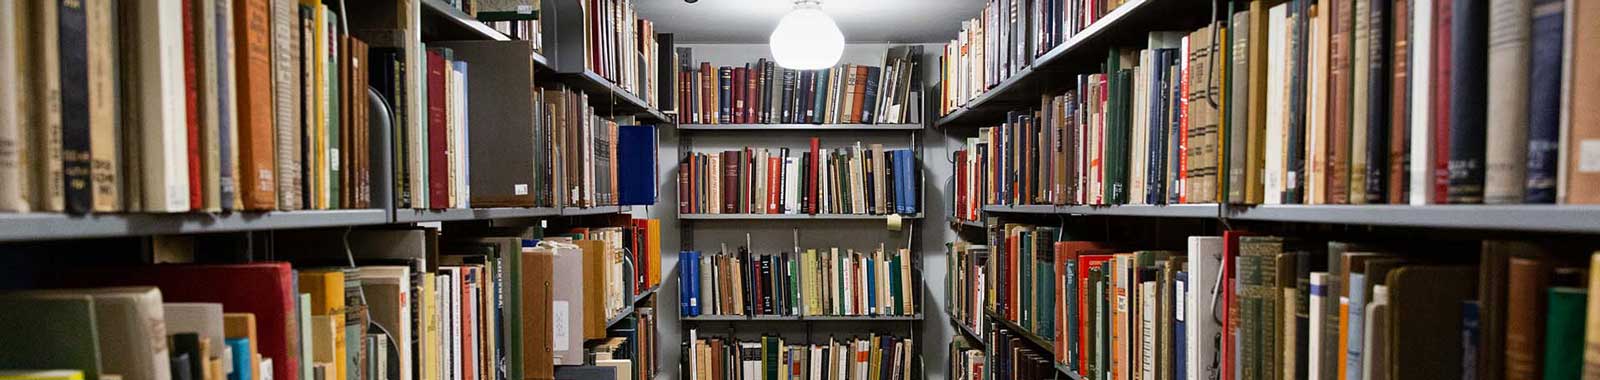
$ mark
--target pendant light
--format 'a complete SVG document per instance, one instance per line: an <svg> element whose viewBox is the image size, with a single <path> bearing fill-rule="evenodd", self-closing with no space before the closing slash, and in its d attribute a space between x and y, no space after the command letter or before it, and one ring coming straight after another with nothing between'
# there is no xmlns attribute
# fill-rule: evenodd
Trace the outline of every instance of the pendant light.
<svg viewBox="0 0 1600 380"><path fill-rule="evenodd" d="M844 40L842 33L831 17L821 10L820 0L796 0L794 9L780 20L770 37L769 43L771 51L777 63L786 68L800 70L817 70L831 67L836 64L842 55Z"/></svg>

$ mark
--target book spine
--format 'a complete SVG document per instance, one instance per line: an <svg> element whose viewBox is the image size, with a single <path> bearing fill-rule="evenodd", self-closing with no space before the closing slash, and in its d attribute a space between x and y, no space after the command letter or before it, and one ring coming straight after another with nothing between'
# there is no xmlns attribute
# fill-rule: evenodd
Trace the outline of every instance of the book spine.
<svg viewBox="0 0 1600 380"><path fill-rule="evenodd" d="M0 29L0 41L6 42L8 47L0 48L0 212L28 212L29 208L25 196L28 185L24 157L28 145L24 140L28 117L21 113L28 112L26 82L18 79L27 66L26 59L19 59L25 45L16 43L28 20L25 7L9 3L0 7L0 25L9 25Z"/></svg>
<svg viewBox="0 0 1600 380"><path fill-rule="evenodd" d="M301 208L301 178L300 161L295 158L301 153L299 148L301 109L300 76L301 48L298 37L298 8L294 0L272 0L273 12L273 47L275 70L275 92L276 110L275 115L276 149L276 170L278 202L280 208L286 210L296 210ZM390 94L389 102L398 106L390 107L398 110L399 98ZM223 179L223 192L228 194L231 186L228 179ZM225 206L232 200L223 200ZM403 124L395 122L396 127ZM398 116L404 112L395 112Z"/></svg>
<svg viewBox="0 0 1600 380"><path fill-rule="evenodd" d="M1532 9L1532 22L1530 32L1530 66L1528 120L1528 139L1525 188L1523 201L1527 203L1554 203L1556 199L1556 181L1558 165L1561 121L1562 56L1564 4L1562 0L1536 0Z"/></svg>
<svg viewBox="0 0 1600 380"><path fill-rule="evenodd" d="M1433 65L1431 76L1434 84L1431 99L1432 104L1431 147L1433 155L1430 161L1433 169L1432 194L1432 203L1449 203L1451 135L1451 106L1452 88L1455 84L1452 77L1453 39L1452 25L1454 16L1453 8L1457 0L1435 0L1433 13L1434 21L1433 34Z"/></svg>
<svg viewBox="0 0 1600 380"><path fill-rule="evenodd" d="M1474 204L1483 202L1484 186L1486 124L1485 115L1487 92L1487 46L1488 0L1455 0L1452 5L1451 90L1449 99L1450 105L1450 132L1448 202L1454 204Z"/></svg>
<svg viewBox="0 0 1600 380"><path fill-rule="evenodd" d="M90 124L90 99L88 57L89 31L83 2L75 0L60 0L57 5L59 68L59 110L61 151L65 210L70 213L81 214L91 211L93 207L93 191L91 187Z"/></svg>
<svg viewBox="0 0 1600 380"><path fill-rule="evenodd" d="M1354 6L1353 2L1335 2L1330 26L1329 71L1328 83L1330 83L1329 107L1330 111L1328 129L1330 148L1325 172L1327 189L1325 202L1329 204L1349 204L1349 171L1351 154L1352 110L1352 55L1353 47Z"/></svg>
<svg viewBox="0 0 1600 380"><path fill-rule="evenodd" d="M276 204L276 182L273 176L274 134L273 129L271 49L270 12L267 0L247 0L237 3L233 10L237 26L234 30L235 45L244 49L243 54L238 57L237 66L239 136L241 200L246 210L272 210Z"/></svg>
<svg viewBox="0 0 1600 380"><path fill-rule="evenodd" d="M1494 84L1494 90L1487 93L1486 128L1486 141L1528 141L1529 126L1532 1L1491 0L1491 9L1488 23L1487 80ZM1482 202L1492 204L1523 203L1525 183L1528 165L1528 143L1486 144Z"/></svg>
<svg viewBox="0 0 1600 380"><path fill-rule="evenodd" d="M1249 32L1248 11L1240 11L1233 16L1229 32L1233 37L1230 51L1231 63L1229 99L1230 115L1227 127L1227 195L1226 202L1236 204L1245 203L1246 145L1247 140L1245 132L1249 113L1249 103L1245 98L1249 88L1247 84L1249 59L1247 54L1249 41Z"/></svg>
<svg viewBox="0 0 1600 380"><path fill-rule="evenodd" d="M117 99L118 65L116 8L111 2L93 2L85 4L85 17L88 33L87 71L88 91L89 151L91 163L89 174L91 181L93 210L99 212L114 212L123 210L123 201L121 192L122 172L122 150L121 146L122 124L119 119ZM0 196L0 211L5 209L3 196ZM15 100L0 100L15 105ZM0 41L8 41L1 36Z"/></svg>
<svg viewBox="0 0 1600 380"><path fill-rule="evenodd" d="M204 21L200 0L184 0L182 4L183 52L183 65L185 89L186 131L187 145L188 197L190 210L204 210L204 201L202 189L202 156L201 143L202 113L200 101L202 84L201 72L203 64L197 50L203 45L204 27L197 24ZM231 38L231 35L219 35L218 38Z"/></svg>
<svg viewBox="0 0 1600 380"><path fill-rule="evenodd" d="M1372 0L1370 6L1370 18L1359 22L1370 23L1367 71L1367 98L1362 100L1367 102L1366 139L1366 165L1364 194L1351 194L1351 197L1362 196L1366 204L1380 204L1388 202L1388 159L1389 155L1390 117L1390 54L1393 46L1390 41L1392 36L1390 1Z"/></svg>
<svg viewBox="0 0 1600 380"><path fill-rule="evenodd" d="M447 65L443 56L434 51L429 51L427 61L427 82L428 124L426 138L428 169L427 177L428 189L428 201L427 208L436 209L450 208L448 200L449 188L447 157L448 143L446 138L447 128L445 71Z"/></svg>
<svg viewBox="0 0 1600 380"><path fill-rule="evenodd" d="M1397 1L1393 8L1393 49L1391 92L1389 108L1390 120L1386 200L1392 204L1403 204L1409 201L1410 183L1406 177L1410 172L1409 152L1411 129L1415 127L1411 123L1411 114L1410 71L1415 66L1410 63L1413 58L1412 29L1413 18L1412 1Z"/></svg>

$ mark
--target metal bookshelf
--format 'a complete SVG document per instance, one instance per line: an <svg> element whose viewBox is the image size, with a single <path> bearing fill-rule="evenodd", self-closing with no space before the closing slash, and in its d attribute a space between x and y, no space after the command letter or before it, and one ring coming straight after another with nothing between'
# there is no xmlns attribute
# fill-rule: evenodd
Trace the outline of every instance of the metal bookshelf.
<svg viewBox="0 0 1600 380"><path fill-rule="evenodd" d="M633 298L633 304L637 305L638 304L659 291L662 286L658 284L637 294Z"/></svg>
<svg viewBox="0 0 1600 380"><path fill-rule="evenodd" d="M891 215L845 214L679 214L679 220L882 220L887 219ZM912 215L899 215L904 219L922 219L922 213Z"/></svg>
<svg viewBox="0 0 1600 380"><path fill-rule="evenodd" d="M1129 44L1129 35L1143 36L1145 32L1203 24L1211 9L1209 2L1186 0L1131 0L1119 6L1047 52L1034 58L1030 65L1017 71L985 92L969 100L962 106L938 119L934 124L940 128L957 127L978 127L997 122L1009 111L1029 105L1037 106L1039 97L1062 90L1074 81L1054 79L1091 70L1104 61L1108 49Z"/></svg>
<svg viewBox="0 0 1600 380"><path fill-rule="evenodd" d="M421 0L423 21L421 25L423 35L439 40L485 40L508 41L511 39L503 34L441 0Z"/></svg>
<svg viewBox="0 0 1600 380"><path fill-rule="evenodd" d="M1052 214L1130 216L1158 217L1193 218L1215 218L1221 216L1218 204L1178 204L1176 205L1115 205L1093 206L1082 205L1064 206L1042 205L992 205L983 207L984 212L999 213L1026 214Z"/></svg>
<svg viewBox="0 0 1600 380"><path fill-rule="evenodd" d="M826 321L849 322L895 322L920 321L924 319L922 313L911 315L889 315L873 316L869 315L859 316L803 316L781 315L758 315L754 316L734 315L713 315L691 316L679 318L684 321L717 322L769 321Z"/></svg>
<svg viewBox="0 0 1600 380"><path fill-rule="evenodd" d="M681 131L759 131L782 130L829 131L867 132L872 131L910 131L921 130L925 128L922 124L680 124L676 128Z"/></svg>
<svg viewBox="0 0 1600 380"><path fill-rule="evenodd" d="M562 207L560 214L562 216L579 216L607 214L624 213L631 212L631 206L598 206L589 208L575 207Z"/></svg>
<svg viewBox="0 0 1600 380"><path fill-rule="evenodd" d="M268 212L198 213L155 214L151 213L74 215L55 213L0 214L0 242L6 242L161 235L249 231L347 226L378 225L390 223L390 212L384 209L361 209L353 210L276 211Z"/></svg>

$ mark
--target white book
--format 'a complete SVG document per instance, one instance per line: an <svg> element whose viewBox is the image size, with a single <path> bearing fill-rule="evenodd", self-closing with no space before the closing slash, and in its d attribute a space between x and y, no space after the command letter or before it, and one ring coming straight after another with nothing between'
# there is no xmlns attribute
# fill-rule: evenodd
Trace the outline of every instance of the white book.
<svg viewBox="0 0 1600 380"><path fill-rule="evenodd" d="M1327 281L1329 274L1325 272L1312 272L1310 276L1311 293L1309 299L1309 332L1307 345L1310 349L1308 357L1308 366L1309 380L1321 380L1322 369L1325 365L1321 359L1320 349L1325 338L1321 326L1323 326L1330 314L1327 301Z"/></svg>
<svg viewBox="0 0 1600 380"><path fill-rule="evenodd" d="M1139 370L1143 379L1154 379L1157 372L1156 363L1156 346L1157 334L1156 330L1157 314L1156 309L1157 301L1156 296L1157 287L1153 280L1139 284L1141 303L1139 312L1140 324L1140 343L1138 351L1139 357Z"/></svg>
<svg viewBox="0 0 1600 380"><path fill-rule="evenodd" d="M1130 147L1131 152L1129 164L1128 197L1128 204L1144 204L1146 199L1146 182L1149 134L1149 97L1138 94L1150 94L1152 82L1149 78L1154 72L1153 49L1139 50L1139 65L1134 76L1134 90L1132 100Z"/></svg>
<svg viewBox="0 0 1600 380"><path fill-rule="evenodd" d="M698 351L697 347L698 341L698 334L697 329L690 329L687 342L688 344L688 349L686 350L689 354L688 361L690 368L687 376L689 380L698 380L698 366L699 362L697 357Z"/></svg>
<svg viewBox="0 0 1600 380"><path fill-rule="evenodd" d="M23 194L26 182L22 157L22 122L18 115L20 109L18 101L18 52L20 48L17 29L21 19L17 13L17 0L0 0L0 32L0 145L15 147L14 149L0 150L0 212L26 212L30 209Z"/></svg>
<svg viewBox="0 0 1600 380"><path fill-rule="evenodd" d="M1353 39L1346 47L1346 57L1352 57L1352 66L1346 72L1350 81L1351 94L1349 103L1349 155L1347 196L1349 204L1366 204L1366 177L1369 163L1365 148L1369 139L1376 136L1368 136L1369 109L1370 76L1371 17L1358 17L1353 30ZM1378 0L1354 0L1355 15L1369 15L1372 2ZM1360 374L1350 374L1351 378Z"/></svg>
<svg viewBox="0 0 1600 380"><path fill-rule="evenodd" d="M456 119L457 119L454 142L454 150L451 156L456 174L455 181L456 193L458 197L455 207L460 208L470 208L470 171L468 170L470 125L468 107L469 102L467 85L468 65L462 62L454 73L456 80L453 84L455 88Z"/></svg>
<svg viewBox="0 0 1600 380"><path fill-rule="evenodd" d="M1411 134L1410 138L1409 203L1415 205L1423 205L1435 203L1432 183L1434 178L1432 132L1433 126L1432 109L1432 50L1434 25L1433 4L1435 0L1412 0L1410 14L1414 17L1411 21L1410 40L1408 50L1416 53L1408 54L1411 60L1409 76L1411 88L1407 91L1410 98Z"/></svg>
<svg viewBox="0 0 1600 380"><path fill-rule="evenodd" d="M1527 141L1529 129L1528 121L1530 74L1531 25L1533 16L1532 1L1518 0L1492 0L1488 34L1487 67L1488 83L1492 83L1494 90L1487 93L1486 128L1486 141L1504 142ZM1495 143L1486 148L1483 195L1483 203L1490 204L1523 203L1528 155L1528 143Z"/></svg>
<svg viewBox="0 0 1600 380"><path fill-rule="evenodd" d="M1266 100L1264 171L1262 178L1264 187L1263 200L1264 204L1281 204L1284 187L1283 175L1285 167L1284 155L1287 108L1285 92L1288 84L1287 45L1287 11L1289 4L1285 3L1273 7L1269 10L1268 21L1271 32L1267 34L1267 67L1266 86L1268 93Z"/></svg>
<svg viewBox="0 0 1600 380"><path fill-rule="evenodd" d="M1305 204L1324 204L1326 187L1325 178L1322 174L1326 158L1326 103L1327 97L1324 80L1310 80L1306 82L1305 117L1305 129L1306 159L1302 162L1307 166L1298 174L1307 178L1300 182L1306 187L1303 192ZM1330 8L1326 3L1320 3L1317 9L1317 15L1309 25L1310 48L1306 49L1308 68L1311 78L1327 78L1327 59L1317 54L1327 51L1327 38L1325 34L1330 16L1326 11Z"/></svg>
<svg viewBox="0 0 1600 380"><path fill-rule="evenodd" d="M1188 275L1189 290L1185 296L1186 341L1192 343L1187 345L1187 372L1190 378L1197 378L1206 372L1210 362L1206 360L1192 360L1198 358L1211 358L1218 354L1216 346L1211 344L1195 344L1195 342L1211 342L1218 337L1221 327L1214 317L1216 303L1212 301L1221 297L1218 279L1220 274L1223 245L1223 238L1215 236L1190 236L1187 243Z"/></svg>
<svg viewBox="0 0 1600 380"><path fill-rule="evenodd" d="M399 355L397 359L400 368L411 368L412 348L412 324L410 300L414 295L410 293L411 287L409 266L366 266L358 268L364 293L369 295L368 300L373 321L389 330L395 341ZM412 371L401 371L398 380L412 380Z"/></svg>
<svg viewBox="0 0 1600 380"><path fill-rule="evenodd" d="M299 124L301 118L300 71L301 47L299 41L299 9L297 0L272 0L274 44L273 49L273 60L275 68L275 116L276 148L276 169L278 204L282 209L291 210L300 208L300 169L299 160L301 135ZM310 366L305 364L307 372Z"/></svg>
<svg viewBox="0 0 1600 380"><path fill-rule="evenodd" d="M785 173L783 177L784 188L784 204L783 209L785 214L798 214L800 210L800 199L801 195L800 188L801 177L800 170L800 159L797 157L784 157Z"/></svg>
<svg viewBox="0 0 1600 380"><path fill-rule="evenodd" d="M124 3L122 11L131 14L123 20L139 20L131 25L123 25L123 31L130 34L129 40L142 42L122 45L125 67L137 67L137 79L124 82L127 87L123 94L128 112L138 116L126 127L139 129L140 161L142 176L143 210L147 212L186 212L189 208L187 157L187 139L183 58L182 3L178 0L150 0Z"/></svg>
<svg viewBox="0 0 1600 380"><path fill-rule="evenodd" d="M221 82L219 95L218 117L220 133L219 137L229 142L227 148L218 152L223 163L219 165L219 169L225 171L220 175L219 184L224 192L231 194L231 199L224 198L218 201L231 204L222 204L223 208L242 209L243 198L238 193L237 178L241 172L240 168L238 134L239 127L238 106L237 54L238 50L234 38L221 38L216 41L219 45L218 74L217 80ZM219 1L216 5L219 33L225 35L235 30L236 26L233 22L231 4L227 1Z"/></svg>

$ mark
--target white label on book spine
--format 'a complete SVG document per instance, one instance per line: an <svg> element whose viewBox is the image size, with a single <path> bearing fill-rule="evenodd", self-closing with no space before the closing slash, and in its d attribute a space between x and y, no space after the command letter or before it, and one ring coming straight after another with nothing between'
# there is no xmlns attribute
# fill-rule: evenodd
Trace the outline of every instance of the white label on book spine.
<svg viewBox="0 0 1600 380"><path fill-rule="evenodd" d="M528 184L514 184L514 195L528 195Z"/></svg>
<svg viewBox="0 0 1600 380"><path fill-rule="evenodd" d="M569 301L553 301L552 309L553 311L552 319L553 333L553 351L566 351L570 349L569 344L569 332L570 328L569 313Z"/></svg>
<svg viewBox="0 0 1600 380"><path fill-rule="evenodd" d="M1579 171L1586 173L1600 172L1600 139L1587 139L1581 141L1579 149L1580 159Z"/></svg>

